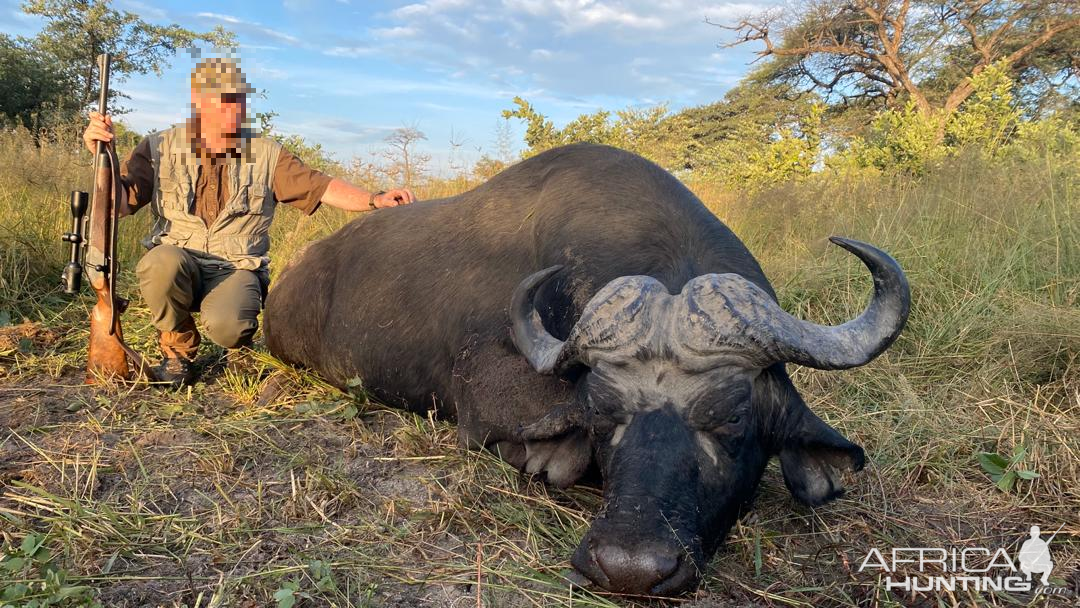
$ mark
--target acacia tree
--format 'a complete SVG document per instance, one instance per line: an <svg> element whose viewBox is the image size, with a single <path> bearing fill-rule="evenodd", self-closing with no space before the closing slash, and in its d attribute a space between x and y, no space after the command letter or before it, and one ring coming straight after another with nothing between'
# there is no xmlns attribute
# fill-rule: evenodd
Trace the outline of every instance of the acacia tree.
<svg viewBox="0 0 1080 608"><path fill-rule="evenodd" d="M430 154L417 150L416 146L422 141L427 140L427 136L415 126L408 126L396 129L384 139L387 147L383 154L384 159L390 163L385 169L389 176L398 178L406 186L413 186L416 179L424 174L431 159Z"/></svg>
<svg viewBox="0 0 1080 608"><path fill-rule="evenodd" d="M759 57L773 60L755 76L765 82L786 84L798 91L816 91L831 100L849 104L857 102L883 102L890 107L909 100L924 114L955 111L974 91L971 79L995 63L1008 71L1014 79L1048 91L1075 87L1080 70L1077 58L1080 18L1076 0L812 0L792 9L776 9L744 18L734 25L712 24L736 32L736 39L725 46L760 42Z"/></svg>

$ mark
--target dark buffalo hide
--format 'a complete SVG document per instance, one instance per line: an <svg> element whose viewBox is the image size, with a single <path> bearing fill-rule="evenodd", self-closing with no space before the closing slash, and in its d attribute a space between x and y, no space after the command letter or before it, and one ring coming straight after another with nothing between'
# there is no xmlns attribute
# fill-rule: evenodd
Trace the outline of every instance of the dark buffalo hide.
<svg viewBox="0 0 1080 608"><path fill-rule="evenodd" d="M875 294L861 316L835 328L800 321L781 310L759 265L740 240L673 176L639 156L609 147L580 144L551 150L516 164L475 189L460 195L365 214L307 249L283 272L266 301L265 332L269 350L284 361L312 368L339 388L358 375L380 401L419 413L431 410L457 422L462 445L491 449L516 466L562 488L577 482L592 465L602 478L605 503L571 560L578 572L593 583L616 592L673 595L695 588L703 567L754 492L769 458L778 456L787 487L801 502L818 505L841 494L840 471L861 469L865 454L807 408L784 370L788 361L824 369L844 369L867 363L895 340L908 315L909 293L903 273L888 255L866 244L834 237L833 242L859 256L874 277Z"/></svg>

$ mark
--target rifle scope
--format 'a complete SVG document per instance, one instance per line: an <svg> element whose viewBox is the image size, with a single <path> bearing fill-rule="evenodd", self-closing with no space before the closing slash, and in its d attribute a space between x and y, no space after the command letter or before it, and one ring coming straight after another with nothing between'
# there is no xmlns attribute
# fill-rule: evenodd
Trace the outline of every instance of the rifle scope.
<svg viewBox="0 0 1080 608"><path fill-rule="evenodd" d="M83 247L84 237L85 216L88 205L88 192L75 191L71 192L70 209L72 216L72 231L62 235L62 240L71 244L70 259L63 272L62 277L65 293L70 294L78 293L81 287L82 269L84 261L84 251Z"/></svg>

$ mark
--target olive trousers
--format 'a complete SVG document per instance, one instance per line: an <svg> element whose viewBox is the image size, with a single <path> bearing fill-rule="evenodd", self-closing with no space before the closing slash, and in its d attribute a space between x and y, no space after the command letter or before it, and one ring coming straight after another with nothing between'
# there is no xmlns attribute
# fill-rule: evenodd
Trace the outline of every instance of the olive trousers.
<svg viewBox="0 0 1080 608"><path fill-rule="evenodd" d="M258 327L258 316L268 289L269 277L267 272L201 265L185 248L162 244L150 249L137 264L136 271L143 298L150 310L153 324L159 333L159 342L163 356L194 359L201 341L192 313L198 312L206 335L217 345L230 349L249 345Z"/></svg>

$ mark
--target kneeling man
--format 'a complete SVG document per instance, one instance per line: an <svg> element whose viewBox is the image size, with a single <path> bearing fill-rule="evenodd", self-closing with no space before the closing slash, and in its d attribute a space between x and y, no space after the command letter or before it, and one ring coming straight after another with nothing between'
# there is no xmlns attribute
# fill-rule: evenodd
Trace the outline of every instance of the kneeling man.
<svg viewBox="0 0 1080 608"><path fill-rule="evenodd" d="M257 319L269 284L269 230L277 202L288 204L310 215L323 203L351 211L364 211L413 202L413 193L404 189L373 193L308 167L275 140L257 135L244 126L247 96L252 90L234 59L211 58L200 61L191 75L191 117L186 123L151 134L141 141L122 167L125 201L119 213L126 216L149 204L153 225L143 244L149 249L136 267L141 291L159 334L162 361L155 371L172 386L179 387L195 380L192 363L202 338L191 314L198 311L207 336L235 356L236 349L249 345L258 325ZM92 112L83 140L93 154L98 141L109 141L113 138L111 117Z"/></svg>

